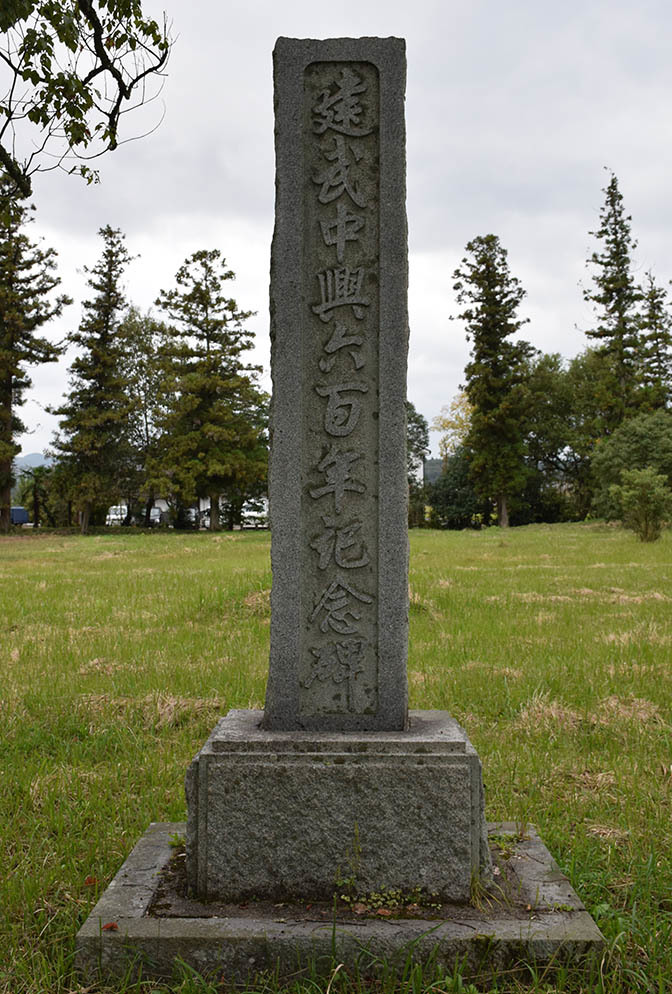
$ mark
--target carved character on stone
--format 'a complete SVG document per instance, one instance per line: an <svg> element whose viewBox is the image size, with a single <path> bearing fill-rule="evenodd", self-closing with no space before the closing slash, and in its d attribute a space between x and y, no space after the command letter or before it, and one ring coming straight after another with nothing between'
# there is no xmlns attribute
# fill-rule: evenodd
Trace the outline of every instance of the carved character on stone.
<svg viewBox="0 0 672 994"><path fill-rule="evenodd" d="M362 209L367 206L367 201L356 180L350 176L350 171L353 165L359 163L365 154L353 144L348 145L342 135L335 135L334 140L334 147L330 150L323 150L323 155L326 160L333 164L317 175L313 177L313 182L321 187L318 197L319 202L326 205L338 199L344 192L348 195L355 205Z"/></svg>
<svg viewBox="0 0 672 994"><path fill-rule="evenodd" d="M319 361L319 367L325 373L331 371L335 363L335 357L339 350L353 346L349 353L355 369L359 371L365 364L365 360L358 348L366 341L362 335L349 335L346 325L336 319L333 332L329 340L325 345L323 350L330 358L322 357Z"/></svg>
<svg viewBox="0 0 672 994"><path fill-rule="evenodd" d="M329 88L322 91L312 110L315 117L313 121L313 132L321 135L328 129L352 137L363 137L371 133L371 129L362 127L360 121L363 111L358 96L366 91L366 86L359 75L348 66L341 70L340 79L333 84L336 88L336 92L332 93Z"/></svg>
<svg viewBox="0 0 672 994"><path fill-rule="evenodd" d="M358 535L362 527L362 521L355 519L346 524L342 524L335 518L324 514L322 518L325 530L309 544L319 555L318 566L323 571L333 562L338 566L347 569L353 569L366 566L370 561L366 548Z"/></svg>
<svg viewBox="0 0 672 994"><path fill-rule="evenodd" d="M363 295L362 288L365 272L364 267L352 268L346 267L330 269L318 274L318 280L320 285L321 303L312 306L313 313L317 314L324 323L328 322L333 316L333 310L338 307L351 306L355 317L361 320L365 315L365 309L370 303L369 299Z"/></svg>
<svg viewBox="0 0 672 994"><path fill-rule="evenodd" d="M351 450L340 451L333 443L326 455L321 459L316 468L326 476L326 485L309 490L311 498L318 499L329 494L333 494L336 513L340 514L346 492L364 493L366 488L362 482L351 477L351 468L354 463L362 458L362 454Z"/></svg>
<svg viewBox="0 0 672 994"><path fill-rule="evenodd" d="M343 394L358 392L364 393L368 392L368 385L353 381L331 385L317 384L315 390L319 396L328 398L324 424L325 431L332 436L343 437L350 435L357 425L361 414L361 401L355 397L344 397Z"/></svg>
<svg viewBox="0 0 672 994"><path fill-rule="evenodd" d="M346 683L346 706L349 711L352 707L352 699L354 688L354 683L359 673L364 671L363 658L367 645L366 640L359 638L350 638L334 643L328 643L310 650L314 658L310 675L303 683L304 688L308 689L314 681L323 682L331 681L337 684Z"/></svg>
<svg viewBox="0 0 672 994"><path fill-rule="evenodd" d="M330 220L320 222L324 244L329 247L335 246L338 261L342 263L345 257L346 243L359 240L358 234L365 224L365 218L350 211L345 204L339 202L336 207L336 216Z"/></svg>
<svg viewBox="0 0 672 994"><path fill-rule="evenodd" d="M358 634L357 624L361 619L361 612L355 603L370 604L374 601L371 596L340 580L335 580L328 585L317 598L315 606L309 620L312 622L320 618L319 626L321 631L325 633L331 630L340 635Z"/></svg>

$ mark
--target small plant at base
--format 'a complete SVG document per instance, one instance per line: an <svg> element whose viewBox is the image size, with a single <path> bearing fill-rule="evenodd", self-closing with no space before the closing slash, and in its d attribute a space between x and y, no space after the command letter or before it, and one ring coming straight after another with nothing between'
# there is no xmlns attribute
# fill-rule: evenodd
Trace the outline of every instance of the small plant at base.
<svg viewBox="0 0 672 994"><path fill-rule="evenodd" d="M490 835L488 840L490 844L496 846L502 859L508 860L514 855L515 849L515 842L519 840L519 835L512 833L500 833Z"/></svg>
<svg viewBox="0 0 672 994"><path fill-rule="evenodd" d="M362 850L359 835L358 823L355 821L352 847L346 851L347 868L351 872L346 876L342 876L340 865L337 869L335 883L337 892L342 891L340 898L344 903L349 904L356 900L357 882L357 877L361 862L361 856Z"/></svg>

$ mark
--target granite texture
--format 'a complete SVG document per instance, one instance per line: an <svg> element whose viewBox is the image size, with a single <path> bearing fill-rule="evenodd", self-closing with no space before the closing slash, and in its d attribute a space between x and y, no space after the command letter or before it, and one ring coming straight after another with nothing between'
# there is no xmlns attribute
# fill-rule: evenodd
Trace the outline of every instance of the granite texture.
<svg viewBox="0 0 672 994"><path fill-rule="evenodd" d="M223 908L189 903L189 915L181 914L182 899L161 893L162 911L150 911L174 852L170 840L185 833L184 823L150 825L76 936L75 967L85 983L94 984L102 978L127 978L141 972L144 979L170 978L186 968L219 981L245 984L261 971L277 972L280 978L296 981L300 976L328 978L338 964L376 980L383 957L391 970L407 977L409 956L415 963L433 963L451 973L457 965L464 976L488 977L506 971L507 977L530 966L547 971L561 967L580 968L588 958L602 956L606 943L592 919L530 825L521 841L515 823L499 823L489 827L494 839L508 833L505 858L493 847L499 882L490 899L483 895L479 905L444 906L430 918L358 918L334 914L331 906L276 907L251 904L243 910L236 905Z"/></svg>
<svg viewBox="0 0 672 994"><path fill-rule="evenodd" d="M405 43L399 39L359 38L321 41L279 38L274 53L276 141L276 218L271 261L271 323L273 394L271 417L270 504L273 574L270 667L265 714L268 729L404 729L407 716L407 579L408 563L405 413L407 348L407 235L405 201Z"/></svg>
<svg viewBox="0 0 672 994"><path fill-rule="evenodd" d="M411 712L408 730L401 732L272 732L262 727L262 711L232 711L218 725L191 765L187 778L188 819L187 864L189 882L201 899L245 900L254 896L281 901L290 898L331 899L340 879L354 877L359 892L421 887L453 902L468 901L474 875L489 876L489 858L485 841L481 764L463 729L445 712Z"/></svg>

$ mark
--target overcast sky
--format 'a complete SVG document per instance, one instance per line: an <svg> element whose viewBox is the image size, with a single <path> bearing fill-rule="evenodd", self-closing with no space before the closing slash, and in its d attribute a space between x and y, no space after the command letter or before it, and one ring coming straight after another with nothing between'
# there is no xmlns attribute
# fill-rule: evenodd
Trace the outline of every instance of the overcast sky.
<svg viewBox="0 0 672 994"><path fill-rule="evenodd" d="M526 288L524 336L541 349L571 356L583 349L591 315L580 289L608 175L605 166L616 172L639 246L635 257L641 277L650 267L665 284L671 276L672 170L672 3L668 0L563 0L562 4L533 0L359 0L355 5L302 0L202 0L150 2L143 8L158 18L165 6L176 39L160 101L126 118L126 136L139 135L166 113L158 131L99 159L100 186L54 172L35 179L37 222L32 229L58 250L62 289L76 300L48 332L56 340L77 326L86 289L81 265L94 266L102 247L97 230L107 224L123 229L130 253L139 255L126 272L128 298L145 310L151 306L160 288L169 288L183 259L199 248L219 248L237 275L234 294L240 307L258 311L248 325L256 332L257 360L265 366L264 384L268 387L268 274L274 203L272 52L276 37L396 36L406 38L408 69L407 97L410 343L408 397L430 421L457 392L470 350L461 325L448 317L456 311L451 276L470 238L494 232L508 251L510 268ZM20 439L24 454L47 448L57 422L43 407L61 400L72 352L58 363L37 369L22 415L31 432Z"/></svg>

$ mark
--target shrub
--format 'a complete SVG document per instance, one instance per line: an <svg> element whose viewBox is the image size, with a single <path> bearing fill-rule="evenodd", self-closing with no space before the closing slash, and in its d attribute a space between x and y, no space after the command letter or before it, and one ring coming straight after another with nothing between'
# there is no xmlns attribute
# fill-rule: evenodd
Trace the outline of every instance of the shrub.
<svg viewBox="0 0 672 994"><path fill-rule="evenodd" d="M658 473L652 466L642 469L624 470L621 474L621 485L611 485L609 492L611 498L620 509L624 526L634 531L642 541L654 541L659 538L665 521L672 515L672 492L668 486L666 476Z"/></svg>

